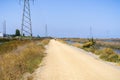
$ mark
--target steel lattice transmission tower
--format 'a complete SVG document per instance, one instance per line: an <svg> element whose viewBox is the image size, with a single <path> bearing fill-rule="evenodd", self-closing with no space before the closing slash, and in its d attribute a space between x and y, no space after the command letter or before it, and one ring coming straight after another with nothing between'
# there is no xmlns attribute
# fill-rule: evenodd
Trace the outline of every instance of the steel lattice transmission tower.
<svg viewBox="0 0 120 80"><path fill-rule="evenodd" d="M4 20L3 25L3 36L6 37L6 20Z"/></svg>
<svg viewBox="0 0 120 80"><path fill-rule="evenodd" d="M22 17L21 32L21 35L23 36L27 35L25 36L32 36L32 28L31 15L30 6L30 2L31 0L24 0L23 14ZM35 2L34 1L34 0L31 1Z"/></svg>

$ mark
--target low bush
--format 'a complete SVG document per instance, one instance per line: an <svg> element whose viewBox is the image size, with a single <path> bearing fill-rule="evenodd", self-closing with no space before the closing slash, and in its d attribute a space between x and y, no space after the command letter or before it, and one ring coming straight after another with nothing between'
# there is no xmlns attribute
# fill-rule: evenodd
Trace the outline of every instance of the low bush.
<svg viewBox="0 0 120 80"><path fill-rule="evenodd" d="M102 54L102 50L95 50L94 54L95 53L97 55L98 55Z"/></svg>
<svg viewBox="0 0 120 80"><path fill-rule="evenodd" d="M92 42L88 42L84 44L83 43L83 48L86 48L84 47L88 48L94 44Z"/></svg>
<svg viewBox="0 0 120 80"><path fill-rule="evenodd" d="M85 48L86 50L90 52L95 53L96 50L93 48Z"/></svg>
<svg viewBox="0 0 120 80"><path fill-rule="evenodd" d="M100 58L106 61L108 61L108 58L109 54L104 54L106 53L102 54L101 53Z"/></svg>
<svg viewBox="0 0 120 80"><path fill-rule="evenodd" d="M119 56L116 54L110 54L112 55L107 54L103 54L99 56L101 57L100 58L106 61L113 62L120 62Z"/></svg>
<svg viewBox="0 0 120 80"><path fill-rule="evenodd" d="M115 54L115 52L110 48L104 48L103 50L103 54L104 53L111 55L109 54Z"/></svg>
<svg viewBox="0 0 120 80"><path fill-rule="evenodd" d="M120 58L118 54L117 54L110 48L106 48L102 50L101 51L100 58L107 61L112 62L119 62L120 61L119 57Z"/></svg>
<svg viewBox="0 0 120 80"><path fill-rule="evenodd" d="M119 56L116 54L112 54L108 56L108 61L113 62L119 62Z"/></svg>

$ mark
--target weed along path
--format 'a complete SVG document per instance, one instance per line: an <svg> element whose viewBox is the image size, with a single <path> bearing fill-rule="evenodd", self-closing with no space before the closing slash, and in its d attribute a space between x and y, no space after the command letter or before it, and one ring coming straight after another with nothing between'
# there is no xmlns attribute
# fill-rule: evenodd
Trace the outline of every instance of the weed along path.
<svg viewBox="0 0 120 80"><path fill-rule="evenodd" d="M47 47L47 55L44 59L42 63L42 66L35 71L33 75L34 75L34 79L32 80L120 80L120 69L118 69L110 65L105 63L106 62L97 59L88 54L84 51L80 49L75 48L65 44L59 42L54 40L51 40Z"/></svg>

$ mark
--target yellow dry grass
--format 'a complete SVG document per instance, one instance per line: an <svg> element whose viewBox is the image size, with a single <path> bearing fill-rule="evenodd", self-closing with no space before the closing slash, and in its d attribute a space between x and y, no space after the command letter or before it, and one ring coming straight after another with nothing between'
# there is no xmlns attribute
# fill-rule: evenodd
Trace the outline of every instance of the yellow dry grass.
<svg viewBox="0 0 120 80"><path fill-rule="evenodd" d="M0 57L0 80L20 80L22 78L23 74L27 72L31 73L35 70L34 69L38 67L38 65L41 61L44 56L45 56L44 52L45 48L44 50L44 45L45 45L50 41L48 40L42 40L44 41L39 42L41 41L34 42L34 41L27 43L27 46L18 53L14 52L14 51L3 54ZM43 45L38 45L38 43L40 43Z"/></svg>

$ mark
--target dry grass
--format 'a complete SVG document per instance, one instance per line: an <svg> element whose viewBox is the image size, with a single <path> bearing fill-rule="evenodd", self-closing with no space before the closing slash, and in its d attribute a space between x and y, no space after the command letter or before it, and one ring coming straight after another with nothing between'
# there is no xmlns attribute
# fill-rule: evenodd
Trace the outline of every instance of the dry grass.
<svg viewBox="0 0 120 80"><path fill-rule="evenodd" d="M88 41L88 39L82 38L63 38L62 40L68 41L67 40L80 43L84 43Z"/></svg>
<svg viewBox="0 0 120 80"><path fill-rule="evenodd" d="M120 42L110 42L100 41L96 41L96 44L99 46L107 47L115 49L120 49Z"/></svg>
<svg viewBox="0 0 120 80"><path fill-rule="evenodd" d="M2 54L0 57L0 80L20 80L22 78L23 74L27 72L31 73L33 72L35 68L37 68L39 63L40 63L42 59L45 56L44 49L45 51L44 46L45 45L50 41L48 40L44 40L40 42L38 40L37 42L35 41L27 43L27 47L22 50L19 54L15 52L11 51L13 52L7 52L6 54ZM38 45L39 42L42 45Z"/></svg>
<svg viewBox="0 0 120 80"><path fill-rule="evenodd" d="M74 43L71 45L79 48L83 47L82 46L82 44L75 42L77 43Z"/></svg>
<svg viewBox="0 0 120 80"><path fill-rule="evenodd" d="M21 40L23 41L19 40L12 40L14 41L10 41L0 45L0 55L6 53L11 52L13 50L18 49L16 48L30 42L29 40ZM6 49L7 49L7 50L6 51Z"/></svg>

